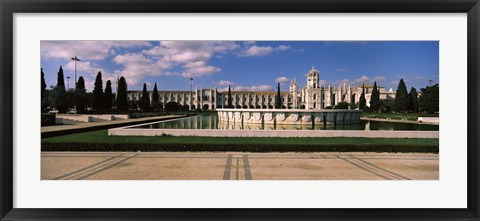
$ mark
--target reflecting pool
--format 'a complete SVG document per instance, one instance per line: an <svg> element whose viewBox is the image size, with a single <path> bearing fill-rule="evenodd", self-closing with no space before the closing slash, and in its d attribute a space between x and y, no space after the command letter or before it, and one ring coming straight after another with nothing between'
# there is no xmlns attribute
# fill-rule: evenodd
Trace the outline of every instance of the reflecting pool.
<svg viewBox="0 0 480 221"><path fill-rule="evenodd" d="M330 124L312 125L276 125L266 124L228 123L219 121L216 115L200 115L198 116L190 117L168 121L141 125L136 127L129 127L131 128L154 129L207 129L230 130L395 130L418 131L439 131L439 125L433 125L410 123L384 122L379 121L361 120L359 124L349 125L334 125Z"/></svg>

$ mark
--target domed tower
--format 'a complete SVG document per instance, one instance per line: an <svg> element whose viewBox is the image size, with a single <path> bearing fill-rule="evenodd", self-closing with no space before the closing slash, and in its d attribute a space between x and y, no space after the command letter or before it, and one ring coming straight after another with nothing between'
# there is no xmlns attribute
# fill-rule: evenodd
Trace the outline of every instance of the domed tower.
<svg viewBox="0 0 480 221"><path fill-rule="evenodd" d="M312 65L312 69L308 72L307 77L307 87L313 89L320 88L319 83L319 73Z"/></svg>

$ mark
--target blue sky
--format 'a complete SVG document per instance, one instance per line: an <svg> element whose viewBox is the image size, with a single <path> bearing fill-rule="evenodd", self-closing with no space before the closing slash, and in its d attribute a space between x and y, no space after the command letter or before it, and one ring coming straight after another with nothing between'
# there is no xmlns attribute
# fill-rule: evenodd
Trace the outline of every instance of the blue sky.
<svg viewBox="0 0 480 221"><path fill-rule="evenodd" d="M282 91L287 91L290 80L296 78L300 88L306 84L305 74L314 66L319 72L322 86L337 86L344 83L352 85L371 84L375 81L381 86L396 89L400 78L405 79L408 90L412 87L419 89L428 85L430 79L437 84L439 79L439 43L434 41L269 41L98 41L41 41L41 63L48 86L56 84L56 78L59 67L63 66L65 77L70 76L70 88L74 88L74 63L69 59L75 55L82 60L77 63L77 76L85 77L87 90L92 91L95 77L98 72L102 71L104 84L110 79L114 85L118 76L126 77L129 90L141 90L144 82L151 91L155 82L160 90L190 90L190 78L194 79L194 87L226 89L230 84L233 90L256 91L274 91L278 82L280 82Z"/></svg>

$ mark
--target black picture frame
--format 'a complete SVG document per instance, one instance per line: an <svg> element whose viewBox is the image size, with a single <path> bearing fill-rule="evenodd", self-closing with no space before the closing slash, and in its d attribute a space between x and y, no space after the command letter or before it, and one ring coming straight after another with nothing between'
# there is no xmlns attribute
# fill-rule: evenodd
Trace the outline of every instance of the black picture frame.
<svg viewBox="0 0 480 221"><path fill-rule="evenodd" d="M478 118L480 83L479 78L480 70L479 45L480 7L479 0L358 0L258 0L252 1L230 0L110 0L0 0L1 19L0 64L1 71L0 78L1 107L0 130L0 173L0 216L1 220L133 220L141 219L172 220L279 220L382 220L386 219L407 220L479 220L479 146ZM17 125L13 125L13 13L84 13L82 12L95 13L170 13L174 12L205 13L278 13L429 13L467 13L468 27L468 174L468 208L464 209L54 209L13 209L13 128Z"/></svg>

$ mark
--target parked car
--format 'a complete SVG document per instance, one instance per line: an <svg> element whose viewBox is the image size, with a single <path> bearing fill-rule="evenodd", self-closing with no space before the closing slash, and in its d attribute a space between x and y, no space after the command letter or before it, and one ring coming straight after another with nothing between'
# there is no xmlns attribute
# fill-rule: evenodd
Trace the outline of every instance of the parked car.
<svg viewBox="0 0 480 221"><path fill-rule="evenodd" d="M47 113L51 114L58 114L59 111L56 109L54 108Z"/></svg>
<svg viewBox="0 0 480 221"><path fill-rule="evenodd" d="M77 114L77 110L74 108L70 108L67 113L68 114Z"/></svg>

